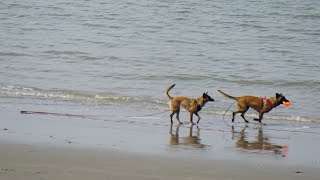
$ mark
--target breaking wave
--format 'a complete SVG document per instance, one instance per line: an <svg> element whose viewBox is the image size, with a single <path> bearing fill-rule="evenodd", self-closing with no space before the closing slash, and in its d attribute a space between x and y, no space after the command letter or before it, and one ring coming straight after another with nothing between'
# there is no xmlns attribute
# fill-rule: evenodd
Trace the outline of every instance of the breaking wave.
<svg viewBox="0 0 320 180"><path fill-rule="evenodd" d="M169 108L168 101L164 100L149 98L142 98L121 96L114 93L100 93L80 91L70 90L45 90L37 88L31 87L10 86L0 87L0 97L19 98L31 98L51 100L62 101L69 101L77 103L77 102L81 103L106 105L121 106L136 108L141 108L165 110ZM320 122L320 118L313 118L296 116L281 116L267 115L263 118L267 119L276 120L296 121L301 122ZM208 110L207 108L202 111L202 113L217 115L222 115L226 113L224 109ZM257 113L247 113L245 117L253 118L257 118ZM231 110L225 114L231 116Z"/></svg>

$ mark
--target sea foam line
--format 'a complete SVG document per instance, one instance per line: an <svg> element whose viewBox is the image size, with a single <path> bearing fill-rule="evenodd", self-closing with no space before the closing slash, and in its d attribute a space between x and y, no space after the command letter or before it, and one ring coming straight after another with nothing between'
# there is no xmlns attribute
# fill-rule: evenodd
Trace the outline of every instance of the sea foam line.
<svg viewBox="0 0 320 180"><path fill-rule="evenodd" d="M149 98L141 98L120 96L116 96L111 93L98 93L78 91L66 90L45 90L37 88L30 87L10 86L0 87L0 96L11 97L28 97L42 99L51 99L65 101L83 102L94 103L98 103L104 105L122 106L134 108L141 108L150 109L165 110L169 108L168 101L164 100L155 99ZM266 115L264 119L277 120L281 120L301 122L319 122L320 124L320 119L315 118L287 116L282 116ZM213 110L215 111L205 109L200 113L219 115L223 115L226 111L223 109ZM252 118L256 118L258 116L257 113L247 113L246 117ZM225 114L231 116L231 110Z"/></svg>

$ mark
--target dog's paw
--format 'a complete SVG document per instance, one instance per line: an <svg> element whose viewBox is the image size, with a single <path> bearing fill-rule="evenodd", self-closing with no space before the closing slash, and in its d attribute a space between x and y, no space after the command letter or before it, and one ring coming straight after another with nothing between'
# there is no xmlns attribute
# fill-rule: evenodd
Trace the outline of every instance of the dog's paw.
<svg viewBox="0 0 320 180"><path fill-rule="evenodd" d="M252 119L255 121L261 122L261 120L256 118Z"/></svg>

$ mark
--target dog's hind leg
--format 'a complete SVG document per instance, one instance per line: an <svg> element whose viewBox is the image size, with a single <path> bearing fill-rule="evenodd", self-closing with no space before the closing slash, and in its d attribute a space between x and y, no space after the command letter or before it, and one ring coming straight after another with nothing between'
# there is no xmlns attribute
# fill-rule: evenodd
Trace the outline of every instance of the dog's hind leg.
<svg viewBox="0 0 320 180"><path fill-rule="evenodd" d="M234 122L235 116L236 114L241 113L241 117L245 120L246 123L250 122L246 120L244 116L244 114L248 111L246 110L239 110L234 112L233 111L233 115L232 122Z"/></svg>
<svg viewBox="0 0 320 180"><path fill-rule="evenodd" d="M173 111L170 115L171 124L173 124L173 122L172 118L176 112Z"/></svg>
<svg viewBox="0 0 320 180"><path fill-rule="evenodd" d="M244 115L245 115L245 112L243 112L242 114L241 112L241 116L247 124L248 123L250 122L248 121L247 121Z"/></svg>
<svg viewBox="0 0 320 180"><path fill-rule="evenodd" d="M232 115L232 122L234 122L235 116L237 113L238 112L233 112Z"/></svg>
<svg viewBox="0 0 320 180"><path fill-rule="evenodd" d="M180 111L177 111L176 114L176 119L178 120L179 124L184 124L180 121L179 116Z"/></svg>
<svg viewBox="0 0 320 180"><path fill-rule="evenodd" d="M235 116L236 114L241 113L241 116L245 121L247 123L249 122L245 119L244 114L248 111L249 107L245 105L238 102L237 107L238 107L238 111L233 112L233 115L232 122L234 122Z"/></svg>
<svg viewBox="0 0 320 180"><path fill-rule="evenodd" d="M232 121L233 123L235 119L235 115L239 113L241 113L241 111L236 111L232 113L233 117L232 115Z"/></svg>
<svg viewBox="0 0 320 180"><path fill-rule="evenodd" d="M243 112L241 114L242 119L243 118L246 123L248 123L250 122L246 120L245 116L244 116L246 112L247 112L249 108L248 108Z"/></svg>

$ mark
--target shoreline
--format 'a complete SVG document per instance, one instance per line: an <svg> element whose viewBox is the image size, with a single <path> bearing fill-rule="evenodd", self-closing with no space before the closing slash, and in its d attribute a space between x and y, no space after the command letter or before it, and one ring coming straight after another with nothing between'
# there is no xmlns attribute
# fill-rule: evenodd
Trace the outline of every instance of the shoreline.
<svg viewBox="0 0 320 180"><path fill-rule="evenodd" d="M0 112L3 118L0 119L0 145L1 171L0 175L7 179L23 179L24 174L30 175L30 179L69 179L73 178L80 179L106 179L127 179L133 177L132 179L188 179L188 177L202 179L251 179L268 179L276 177L280 179L314 179L319 176L320 160L318 153L320 149L320 136L316 134L294 132L295 129L311 132L316 130L304 127L313 125L308 123L281 121L269 121L267 126L263 126L253 123L246 124L238 120L230 127L225 125L220 116L201 114L202 118L199 126L191 126L188 122L188 113L181 113L181 119L185 123L179 126L175 123L171 126L169 122L169 112L146 117L141 115L157 113L156 110L109 106L99 106L93 107L75 103L56 103L52 101L40 101L36 103L26 99L7 99L6 103L0 103ZM47 112L70 112L70 114L101 114L97 118L47 115L30 115L20 114L20 110L31 110L36 109ZM270 129L278 129L282 131L275 131ZM141 172L139 176L136 172Z"/></svg>

